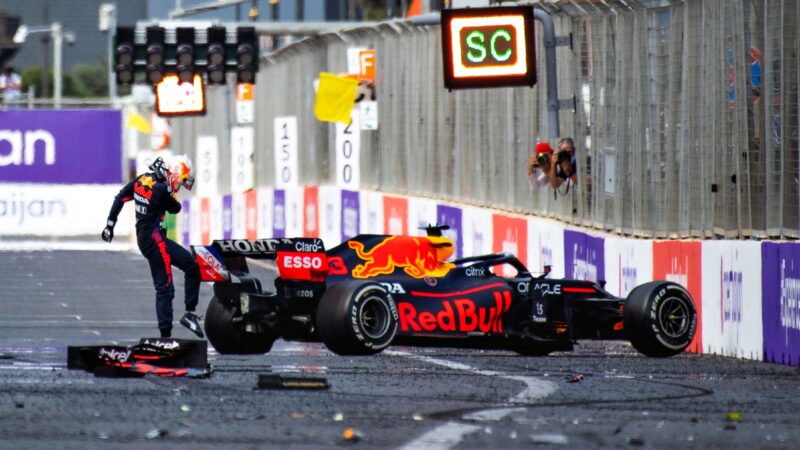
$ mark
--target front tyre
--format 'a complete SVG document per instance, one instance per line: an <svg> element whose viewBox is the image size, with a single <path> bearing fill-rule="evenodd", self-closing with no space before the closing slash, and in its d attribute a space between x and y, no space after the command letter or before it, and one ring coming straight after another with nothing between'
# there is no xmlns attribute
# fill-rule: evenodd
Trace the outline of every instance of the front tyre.
<svg viewBox="0 0 800 450"><path fill-rule="evenodd" d="M342 282L329 287L320 300L316 315L316 325L320 338L331 351L340 355L368 355L378 353L390 345L397 332L399 317L396 305L388 292L380 284L369 282Z"/></svg>
<svg viewBox="0 0 800 450"><path fill-rule="evenodd" d="M263 354L269 352L275 340L275 336L271 333L247 333L239 324L233 323L234 312L232 307L224 305L217 297L213 297L207 307L205 318L205 330L208 340L217 352L221 354Z"/></svg>
<svg viewBox="0 0 800 450"><path fill-rule="evenodd" d="M655 281L633 288L624 305L624 328L632 346L645 355L653 357L668 357L683 352L693 340L697 325L697 314L692 298L685 288L673 282Z"/></svg>

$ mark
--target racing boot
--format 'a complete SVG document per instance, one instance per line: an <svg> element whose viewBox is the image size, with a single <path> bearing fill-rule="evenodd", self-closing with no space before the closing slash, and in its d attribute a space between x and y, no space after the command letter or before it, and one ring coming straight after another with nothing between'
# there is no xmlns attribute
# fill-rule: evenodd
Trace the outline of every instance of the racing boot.
<svg viewBox="0 0 800 450"><path fill-rule="evenodd" d="M199 338L204 338L204 334L201 326L199 317L193 312L189 312L187 311L181 319L179 323L187 328L191 331L195 333Z"/></svg>

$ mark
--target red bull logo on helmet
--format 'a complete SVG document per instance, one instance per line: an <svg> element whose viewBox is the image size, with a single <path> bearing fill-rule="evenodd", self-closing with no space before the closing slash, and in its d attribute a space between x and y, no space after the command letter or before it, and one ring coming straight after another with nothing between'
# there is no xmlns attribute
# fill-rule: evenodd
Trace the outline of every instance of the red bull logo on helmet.
<svg viewBox="0 0 800 450"><path fill-rule="evenodd" d="M441 277L445 275L455 266L450 263L442 262L453 254L453 245L451 240L443 237L427 237L391 236L376 245L371 249L365 252L365 245L357 241L350 241L348 245L364 263L353 267L352 276L356 278L368 278L380 275L391 274L398 268L402 268L405 273L415 278L434 277Z"/></svg>

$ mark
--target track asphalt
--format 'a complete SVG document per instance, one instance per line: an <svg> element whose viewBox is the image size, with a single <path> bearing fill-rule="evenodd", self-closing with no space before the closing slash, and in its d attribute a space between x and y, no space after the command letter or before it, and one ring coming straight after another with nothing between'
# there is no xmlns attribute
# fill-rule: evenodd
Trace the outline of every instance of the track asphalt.
<svg viewBox="0 0 800 450"><path fill-rule="evenodd" d="M394 347L378 356L352 358L335 356L322 345L278 341L270 354L253 356L223 356L208 352L215 371L209 379L163 378L119 379L97 378L87 372L66 370L66 346L126 343L157 335L153 289L145 259L131 251L65 251L0 252L0 448L339 448L568 448L641 446L655 448L797 448L800 437L800 372L797 368L712 356L686 354L664 360L642 357L625 342L582 342L573 353L557 353L544 358L523 357L504 351ZM328 378L331 388L319 391L255 390L258 374L269 372ZM182 274L176 272L175 316L182 314ZM201 314L210 297L210 285L201 289ZM193 338L192 334L175 323L175 338ZM354 439L344 438L350 428Z"/></svg>

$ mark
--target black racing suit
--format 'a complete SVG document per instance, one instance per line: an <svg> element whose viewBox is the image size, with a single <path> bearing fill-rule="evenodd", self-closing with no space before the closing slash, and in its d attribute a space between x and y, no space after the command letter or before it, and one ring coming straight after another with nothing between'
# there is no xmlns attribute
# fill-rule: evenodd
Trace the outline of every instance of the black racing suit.
<svg viewBox="0 0 800 450"><path fill-rule="evenodd" d="M125 202L133 199L135 203L137 244L142 254L148 260L156 293L156 309L159 329L163 336L170 336L172 327L173 315L172 301L174 296L174 290L171 265L174 265L185 273L185 307L187 312L193 312L197 306L200 283L199 269L192 255L180 245L167 238L161 226L166 211L175 215L181 211L181 204L170 194L166 182L158 179L154 173L146 173L138 176L135 180L123 187L114 200L108 219L115 222Z"/></svg>

